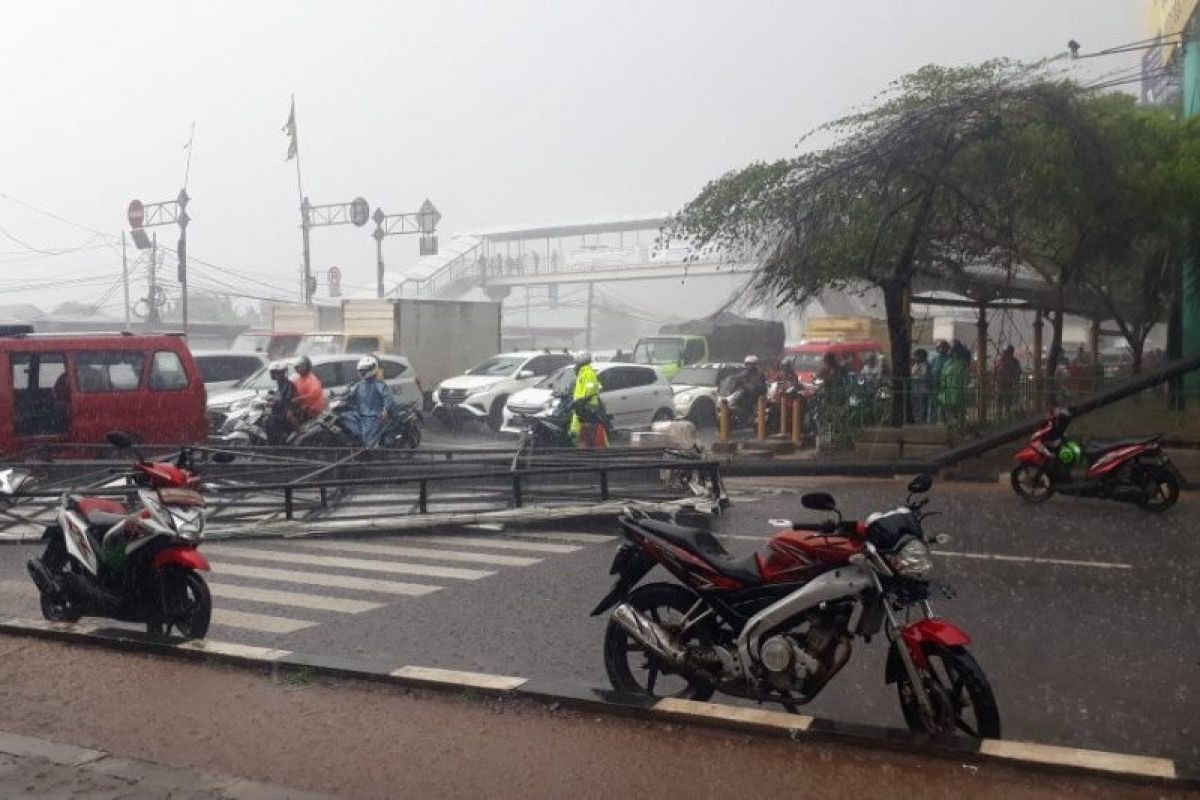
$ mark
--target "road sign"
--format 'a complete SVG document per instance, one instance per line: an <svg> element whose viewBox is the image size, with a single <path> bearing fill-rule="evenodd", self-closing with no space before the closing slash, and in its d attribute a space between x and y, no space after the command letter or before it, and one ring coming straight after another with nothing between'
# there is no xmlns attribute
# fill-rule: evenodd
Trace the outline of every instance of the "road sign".
<svg viewBox="0 0 1200 800"><path fill-rule="evenodd" d="M428 198L426 199L418 211L418 223L421 233L426 234L430 234L434 232L441 217L440 213Z"/></svg>
<svg viewBox="0 0 1200 800"><path fill-rule="evenodd" d="M370 211L368 202L363 197L357 197L350 203L350 220L354 226L361 227L366 224L370 217Z"/></svg>
<svg viewBox="0 0 1200 800"><path fill-rule="evenodd" d="M135 199L129 203L127 215L131 228L136 229L142 228L145 218L145 211L143 203L139 200Z"/></svg>

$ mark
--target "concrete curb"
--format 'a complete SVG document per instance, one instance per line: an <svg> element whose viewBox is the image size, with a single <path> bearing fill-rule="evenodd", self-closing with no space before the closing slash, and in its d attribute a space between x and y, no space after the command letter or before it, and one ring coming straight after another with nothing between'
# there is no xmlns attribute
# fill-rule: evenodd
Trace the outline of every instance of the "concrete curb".
<svg viewBox="0 0 1200 800"><path fill-rule="evenodd" d="M209 792L230 800L263 800L267 798L286 798L290 800L318 800L329 796L228 776L217 775L189 768L179 768L142 760L117 756L107 752L74 746L41 738L0 731L0 753L21 759L36 759L102 776L121 779L153 795L168 796L181 789L191 792Z"/></svg>
<svg viewBox="0 0 1200 800"><path fill-rule="evenodd" d="M847 723L784 712L668 698L660 700L568 683L329 656L307 655L286 650L209 641L152 640L140 632L88 623L57 623L19 618L0 619L0 633L12 636L28 636L226 664L246 668L382 682L400 686L534 700L593 712L705 726L801 741L827 741L852 746L879 748L944 758L1005 762L1031 769L1102 777L1180 788L1200 788L1200 771L1178 765L1171 759L1005 740L975 740L958 737L935 737L892 728ZM85 759L94 751L80 751L63 756ZM0 752L4 752L4 738L0 733Z"/></svg>

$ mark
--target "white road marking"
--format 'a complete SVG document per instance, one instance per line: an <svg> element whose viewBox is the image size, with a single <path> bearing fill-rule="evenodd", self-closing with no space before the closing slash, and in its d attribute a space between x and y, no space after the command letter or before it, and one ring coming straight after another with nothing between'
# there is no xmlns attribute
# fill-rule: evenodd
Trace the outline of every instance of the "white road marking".
<svg viewBox="0 0 1200 800"><path fill-rule="evenodd" d="M541 562L540 558L492 554L477 553L410 547L396 545L347 542L303 542L304 547L322 550L372 554L384 556L393 556L488 564L502 566L528 566Z"/></svg>
<svg viewBox="0 0 1200 800"><path fill-rule="evenodd" d="M216 574L221 574L266 580L371 592L412 596L419 596L431 593L443 588L435 585L420 584L364 578L344 575L287 570L259 566L222 563L215 570Z"/></svg>
<svg viewBox="0 0 1200 800"><path fill-rule="evenodd" d="M519 536L524 539L557 541L578 544L597 544L611 541L617 537L611 535L607 535L571 532L556 532L520 531Z"/></svg>
<svg viewBox="0 0 1200 800"><path fill-rule="evenodd" d="M446 536L444 537L404 537L408 541L434 544L457 545L462 545L475 548L483 548L565 554L579 551L583 547L576 545L558 544L542 542L530 542L503 536L488 538Z"/></svg>
<svg viewBox="0 0 1200 800"><path fill-rule="evenodd" d="M395 562L327 556L239 547L208 547L207 553L225 558L255 560L326 567L399 574L409 574L452 579L473 580L494 575L492 571L486 571Z"/></svg>
<svg viewBox="0 0 1200 800"><path fill-rule="evenodd" d="M384 604L366 601L295 592L274 590L228 584L210 583L209 588L212 595L219 598L299 607L341 613L357 614L383 607Z"/></svg>
<svg viewBox="0 0 1200 800"><path fill-rule="evenodd" d="M406 666L392 672L391 675L402 678L410 678L425 681L494 690L512 690L524 684L527 679L518 677L493 675L489 674L413 666Z"/></svg>
<svg viewBox="0 0 1200 800"><path fill-rule="evenodd" d="M212 624L227 627L251 630L268 633L285 634L294 632L318 625L314 622L217 608L212 611Z"/></svg>
<svg viewBox="0 0 1200 800"><path fill-rule="evenodd" d="M959 557L973 559L1072 566L1095 568L1118 569L1133 570L1133 564L1124 563L1075 560L1019 556L948 551L933 551L936 556Z"/></svg>

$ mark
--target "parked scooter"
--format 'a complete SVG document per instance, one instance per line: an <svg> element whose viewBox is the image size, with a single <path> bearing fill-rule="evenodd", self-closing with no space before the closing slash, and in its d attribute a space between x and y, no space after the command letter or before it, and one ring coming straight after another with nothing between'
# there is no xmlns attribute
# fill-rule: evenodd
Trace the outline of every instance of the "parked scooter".
<svg viewBox="0 0 1200 800"><path fill-rule="evenodd" d="M1182 477L1162 448L1159 436L1103 442L1099 441L1081 442L1068 439L1066 434L1072 415L1068 408L1053 408L1046 421L1033 435L1030 444L1015 455L1017 463L1010 475L1010 482L1015 492L1027 502L1038 503L1048 500L1054 493L1111 499L1135 504L1150 512L1161 513L1172 507L1178 499Z"/></svg>
<svg viewBox="0 0 1200 800"><path fill-rule="evenodd" d="M351 391L331 395L326 410L302 426L287 442L292 445L307 447L338 447L361 448L364 444L346 423L347 414L351 411ZM396 407L390 416L376 446L383 448L400 448L417 449L422 439L421 426L424 416L414 403Z"/></svg>
<svg viewBox="0 0 1200 800"><path fill-rule="evenodd" d="M816 698L850 659L853 642L884 633L889 649L884 680L897 686L900 707L910 730L939 735L967 734L979 738L1000 738L1001 724L996 700L983 670L966 648L971 638L953 623L934 616L929 602L934 562L930 545L948 540L923 529L930 477L920 474L910 483L907 503L895 510L873 513L863 521L843 520L831 494L804 494L801 504L836 516L821 522L771 520L780 529L760 550L742 559L730 556L711 532L681 527L630 511L619 520L623 540L610 569L617 582L592 612L593 616L613 608L604 639L604 664L614 690L646 696L706 700L717 691L761 702L777 702L790 711ZM676 580L638 585L657 565L666 569Z"/></svg>
<svg viewBox="0 0 1200 800"><path fill-rule="evenodd" d="M117 500L63 493L54 523L45 529L46 548L42 556L29 560L26 567L39 590L43 615L50 621L74 621L86 615L146 624L149 635L162 636L174 629L185 638L198 639L206 636L212 613L211 595L201 573L211 568L197 549L202 539L207 513L203 484L193 471L193 450L184 448L174 463L145 461L139 453L128 478L136 488L138 502L131 506ZM121 449L132 449L130 435L116 431L107 436L109 443ZM232 454L218 452L213 460L231 462Z"/></svg>

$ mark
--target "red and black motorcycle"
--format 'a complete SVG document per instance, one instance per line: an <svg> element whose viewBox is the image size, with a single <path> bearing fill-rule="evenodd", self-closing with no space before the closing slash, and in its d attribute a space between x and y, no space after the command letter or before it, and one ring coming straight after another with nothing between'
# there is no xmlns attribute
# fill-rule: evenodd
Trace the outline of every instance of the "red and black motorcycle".
<svg viewBox="0 0 1200 800"><path fill-rule="evenodd" d="M1092 440L1081 443L1068 439L1066 434L1072 415L1069 409L1057 408L1051 410L1045 423L1034 433L1030 444L1014 455L1017 463L1010 475L1012 489L1030 504L1044 502L1057 492L1066 495L1106 498L1138 505L1147 511L1159 513L1171 508L1177 501L1182 481L1179 471L1163 451L1159 436L1102 442Z"/></svg>
<svg viewBox="0 0 1200 800"><path fill-rule="evenodd" d="M812 492L801 499L806 508L833 512L837 518L818 523L771 520L782 529L758 551L740 560L729 556L713 534L629 512L619 520L624 540L610 567L617 583L592 612L593 616L613 608L604 641L605 666L611 683L620 692L706 701L718 690L734 696L779 703L790 712L815 698L848 661L856 637L867 641L882 630L890 643L885 680L897 684L902 712L911 730L939 734L963 732L978 738L999 738L1001 725L997 705L986 675L966 648L971 638L954 624L934 616L929 601L933 563L929 545L949 538L929 536L923 528L927 498L916 497L931 487L933 479L923 474L912 481L905 506L871 515L864 521L843 520L832 495ZM661 565L679 581L637 585L654 566Z"/></svg>
<svg viewBox="0 0 1200 800"><path fill-rule="evenodd" d="M193 470L193 449L184 447L175 463L145 461L140 455L127 476L138 499L132 506L114 499L63 493L54 524L45 529L46 549L41 557L30 559L27 568L40 593L43 614L50 621L74 621L86 615L146 624L149 634L161 636L175 629L188 640L205 637L213 610L209 590L200 573L211 568L199 549L207 514L203 484ZM118 448L133 448L128 434L113 432L107 440ZM213 459L219 462L233 460L229 454L218 453Z"/></svg>

